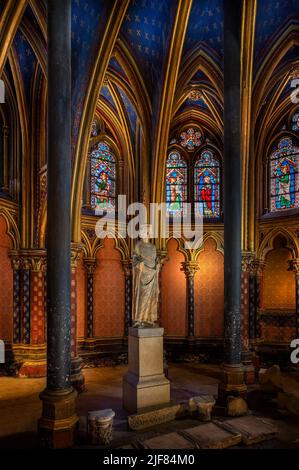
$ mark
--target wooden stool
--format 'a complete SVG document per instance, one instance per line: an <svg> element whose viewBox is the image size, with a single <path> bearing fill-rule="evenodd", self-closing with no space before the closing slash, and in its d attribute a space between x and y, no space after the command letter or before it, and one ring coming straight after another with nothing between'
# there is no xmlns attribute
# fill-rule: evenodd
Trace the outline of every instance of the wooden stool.
<svg viewBox="0 0 299 470"><path fill-rule="evenodd" d="M116 413L111 409L106 409L104 410L94 411L88 412L87 421L87 430L88 436L92 444L100 445L104 445L106 446L111 444L112 440L113 419Z"/></svg>
<svg viewBox="0 0 299 470"><path fill-rule="evenodd" d="M211 395L202 395L200 396L194 397L189 400L189 406L191 410L197 410L200 422L201 421L210 421L211 419L211 413L212 409L216 402L215 398Z"/></svg>

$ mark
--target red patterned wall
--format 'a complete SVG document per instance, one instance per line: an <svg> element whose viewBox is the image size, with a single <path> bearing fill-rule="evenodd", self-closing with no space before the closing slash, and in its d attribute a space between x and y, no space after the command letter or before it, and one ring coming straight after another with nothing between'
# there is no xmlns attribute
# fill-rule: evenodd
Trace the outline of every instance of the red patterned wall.
<svg viewBox="0 0 299 470"><path fill-rule="evenodd" d="M80 258L77 267L77 337L86 337L86 276L82 258Z"/></svg>
<svg viewBox="0 0 299 470"><path fill-rule="evenodd" d="M162 273L161 286L161 324L165 329L165 334L172 336L185 336L187 332L186 295L186 280L184 272L180 271L182 267L181 263L185 261L184 255L177 251L178 242L173 239L168 242L168 252L169 260L165 262Z"/></svg>
<svg viewBox="0 0 299 470"><path fill-rule="evenodd" d="M103 337L116 337L123 336L124 332L124 318L125 296L125 281L123 269L121 263L121 255L115 248L115 240L106 238L104 244L104 248L100 249L97 255L98 265L95 272L94 279L94 336Z"/></svg>
<svg viewBox="0 0 299 470"><path fill-rule="evenodd" d="M13 272L9 255L10 251L12 248L12 242L10 238L6 233L7 229L6 223L4 218L0 216L0 265L1 271L0 294L0 338L2 339L11 341L13 337Z"/></svg>
<svg viewBox="0 0 299 470"><path fill-rule="evenodd" d="M295 309L296 303L295 296L295 277L294 273L288 270L288 262L292 257L288 249L281 247L274 250L269 253L266 259L266 264L264 274L263 299L263 305L265 309Z"/></svg>
<svg viewBox="0 0 299 470"><path fill-rule="evenodd" d="M220 337L223 336L224 302L224 259L222 253L216 251L216 242L211 238L205 241L204 250L199 256L199 271L195 276L195 332L196 336L205 337L216 336Z"/></svg>

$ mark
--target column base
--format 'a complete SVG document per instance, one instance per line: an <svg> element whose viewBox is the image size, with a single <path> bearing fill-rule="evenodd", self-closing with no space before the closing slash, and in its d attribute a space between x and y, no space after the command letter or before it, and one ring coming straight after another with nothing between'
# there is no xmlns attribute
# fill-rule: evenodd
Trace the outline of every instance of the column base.
<svg viewBox="0 0 299 470"><path fill-rule="evenodd" d="M71 359L71 374L70 381L73 388L79 393L81 393L85 391L85 378L82 371L82 359L78 356L76 357Z"/></svg>
<svg viewBox="0 0 299 470"><path fill-rule="evenodd" d="M78 422L78 418L75 411L75 402L77 394L73 389L54 392L52 392L45 390L40 394L40 398L42 401L42 416L38 422L38 434L40 447L47 448L68 448L73 446L75 439Z"/></svg>
<svg viewBox="0 0 299 470"><path fill-rule="evenodd" d="M241 363L235 366L225 365L223 367L222 380L219 385L218 390L218 401L220 405L226 406L228 396L239 396L246 399L247 393L247 387L244 381L244 369Z"/></svg>

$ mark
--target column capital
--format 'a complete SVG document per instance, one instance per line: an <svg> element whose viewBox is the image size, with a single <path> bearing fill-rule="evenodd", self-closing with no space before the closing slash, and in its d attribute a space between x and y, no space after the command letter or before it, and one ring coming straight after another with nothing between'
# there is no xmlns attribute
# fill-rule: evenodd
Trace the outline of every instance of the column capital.
<svg viewBox="0 0 299 470"><path fill-rule="evenodd" d="M46 252L45 250L26 250L18 251L12 250L10 256L13 270L28 270L38 272L46 272L46 267L47 263Z"/></svg>
<svg viewBox="0 0 299 470"><path fill-rule="evenodd" d="M162 268L165 263L165 262L169 260L168 253L168 251L166 250L157 250L157 254L158 262L160 263L161 267Z"/></svg>
<svg viewBox="0 0 299 470"><path fill-rule="evenodd" d="M253 273L256 271L256 257L255 253L251 252L242 252L241 264L242 272L246 272Z"/></svg>
<svg viewBox="0 0 299 470"><path fill-rule="evenodd" d="M256 259L255 262L255 273L257 276L261 276L262 275L266 265L266 261L264 260Z"/></svg>
<svg viewBox="0 0 299 470"><path fill-rule="evenodd" d="M122 265L124 272L126 278L131 277L132 273L132 261L130 260L124 260L122 261Z"/></svg>
<svg viewBox="0 0 299 470"><path fill-rule="evenodd" d="M182 267L181 272L182 270L185 274L187 278L193 278L196 273L199 269L199 263L196 261L188 261L182 263Z"/></svg>
<svg viewBox="0 0 299 470"><path fill-rule="evenodd" d="M83 261L84 267L87 273L88 274L93 275L95 271L97 266L97 259L95 258L83 258Z"/></svg>
<svg viewBox="0 0 299 470"><path fill-rule="evenodd" d="M78 243L72 243L71 246L71 266L72 268L76 268L82 252L83 250L82 244Z"/></svg>
<svg viewBox="0 0 299 470"><path fill-rule="evenodd" d="M289 266L288 270L291 271L295 272L296 275L299 275L299 258L297 258L295 259L289 260Z"/></svg>

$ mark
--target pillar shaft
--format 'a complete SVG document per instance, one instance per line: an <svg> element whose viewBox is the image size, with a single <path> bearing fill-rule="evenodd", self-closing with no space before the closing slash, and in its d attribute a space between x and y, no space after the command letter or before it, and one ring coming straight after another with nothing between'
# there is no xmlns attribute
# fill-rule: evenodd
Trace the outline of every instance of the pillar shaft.
<svg viewBox="0 0 299 470"><path fill-rule="evenodd" d="M188 339L194 339L195 335L195 309L194 286L194 277L199 268L198 263L190 261L183 263L183 269L181 269L185 272L187 283L187 310L188 326L187 324L188 330Z"/></svg>
<svg viewBox="0 0 299 470"><path fill-rule="evenodd" d="M124 333L127 338L129 331L130 326L131 328L132 316L132 264L130 260L125 260L127 261L123 261L123 266L125 277L125 324Z"/></svg>
<svg viewBox="0 0 299 470"><path fill-rule="evenodd" d="M70 389L70 290L71 280L70 257L70 233L71 157L71 1L49 0L48 5L48 148L48 168L47 227L47 287L48 334L47 343L48 366L47 371L47 390L53 390Z"/></svg>
<svg viewBox="0 0 299 470"><path fill-rule="evenodd" d="M43 403L42 416L39 422L39 435L40 445L53 448L69 447L73 445L75 431L78 420L75 411L75 400L76 394L72 388L70 379L71 371L71 228L70 220L71 182L71 0L48 0L48 146L48 152L47 175L48 179L47 204L47 388L40 396Z"/></svg>
<svg viewBox="0 0 299 470"><path fill-rule="evenodd" d="M84 258L84 265L86 272L87 297L87 317L86 321L87 327L87 338L93 338L94 334L94 317L93 313L94 309L94 275L97 265L97 258Z"/></svg>
<svg viewBox="0 0 299 470"><path fill-rule="evenodd" d="M240 135L241 128L240 117L241 96L240 89L241 55L241 36L242 0L226 0L223 2L224 8L224 248L225 255L224 262L224 280L225 332L225 363L229 365L236 365L241 363L241 314L240 310L241 302L241 158Z"/></svg>

